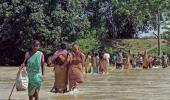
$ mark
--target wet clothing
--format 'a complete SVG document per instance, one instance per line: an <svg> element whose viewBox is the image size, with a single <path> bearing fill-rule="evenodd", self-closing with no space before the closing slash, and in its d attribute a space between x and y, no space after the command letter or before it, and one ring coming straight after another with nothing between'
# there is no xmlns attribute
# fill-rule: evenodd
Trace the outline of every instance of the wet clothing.
<svg viewBox="0 0 170 100"><path fill-rule="evenodd" d="M64 64L67 62L68 54L67 50L58 50L60 51L56 51L53 56L52 59L54 63L54 68L55 76L54 74L55 78L55 82L54 84L55 92L63 93L65 93L63 92L67 90L68 78L68 66Z"/></svg>
<svg viewBox="0 0 170 100"><path fill-rule="evenodd" d="M127 54L126 58L125 59L124 65L124 69L129 69L131 64L130 61L130 57L131 59L130 54Z"/></svg>
<svg viewBox="0 0 170 100"><path fill-rule="evenodd" d="M92 63L92 58L89 54L85 60L85 72L87 73L91 73Z"/></svg>
<svg viewBox="0 0 170 100"><path fill-rule="evenodd" d="M110 65L110 54L108 53L104 53L104 57L107 61L107 67L111 66Z"/></svg>
<svg viewBox="0 0 170 100"><path fill-rule="evenodd" d="M29 82L28 80L29 84L28 82L28 94L29 96L33 96L35 92L37 89L39 90L43 82L42 75L41 64L44 58L41 57L43 57L43 53L39 51L36 52L36 53L31 56L28 57L30 57L27 62L27 70Z"/></svg>
<svg viewBox="0 0 170 100"><path fill-rule="evenodd" d="M164 68L168 67L167 61L168 63L167 58L167 56L165 55L163 55L161 59L162 61L162 67Z"/></svg>
<svg viewBox="0 0 170 100"><path fill-rule="evenodd" d="M143 63L143 57L139 55L138 55L136 59L136 65L137 67L141 67Z"/></svg>
<svg viewBox="0 0 170 100"><path fill-rule="evenodd" d="M59 65L63 65L66 59L67 50L59 50L55 52L51 59L53 63Z"/></svg>
<svg viewBox="0 0 170 100"><path fill-rule="evenodd" d="M154 57L153 59L153 57L149 57L148 60L148 67L151 68L152 68L153 64Z"/></svg>
<svg viewBox="0 0 170 100"><path fill-rule="evenodd" d="M71 59L68 72L68 76L69 82L70 90L76 87L80 84L84 82L83 71L83 63L84 57L83 56L85 55L81 54L76 54L73 52L69 55L71 55Z"/></svg>
<svg viewBox="0 0 170 100"><path fill-rule="evenodd" d="M107 60L104 58L101 59L100 57L99 62L99 73L104 74L102 73L107 73Z"/></svg>
<svg viewBox="0 0 170 100"><path fill-rule="evenodd" d="M123 61L123 57L122 53L120 53L116 55L116 69L121 69L122 67Z"/></svg>
<svg viewBox="0 0 170 100"><path fill-rule="evenodd" d="M98 65L99 57L98 56L94 57L96 56L92 57L92 61L93 73L98 73Z"/></svg>
<svg viewBox="0 0 170 100"><path fill-rule="evenodd" d="M132 60L132 67L135 68L136 68L137 63L136 59L137 60L136 56L134 56Z"/></svg>

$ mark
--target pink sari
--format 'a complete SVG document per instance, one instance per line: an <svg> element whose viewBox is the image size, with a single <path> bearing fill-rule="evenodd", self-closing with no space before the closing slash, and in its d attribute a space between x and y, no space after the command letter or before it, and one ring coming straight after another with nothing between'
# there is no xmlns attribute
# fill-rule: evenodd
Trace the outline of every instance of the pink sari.
<svg viewBox="0 0 170 100"><path fill-rule="evenodd" d="M55 52L51 59L53 61L58 57L61 55L68 53L67 52L67 50L59 50Z"/></svg>
<svg viewBox="0 0 170 100"><path fill-rule="evenodd" d="M82 67L83 63L82 55L81 54L77 55L73 53L71 53L71 59L72 57L70 64L68 73L69 83L70 89L72 89L76 87L80 84L84 82L83 71L83 65Z"/></svg>

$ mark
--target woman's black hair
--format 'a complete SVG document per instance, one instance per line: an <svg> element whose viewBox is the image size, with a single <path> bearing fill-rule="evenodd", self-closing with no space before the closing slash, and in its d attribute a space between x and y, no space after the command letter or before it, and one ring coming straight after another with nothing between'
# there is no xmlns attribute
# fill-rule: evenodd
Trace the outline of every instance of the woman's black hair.
<svg viewBox="0 0 170 100"><path fill-rule="evenodd" d="M98 55L98 53L95 52L94 55L96 58Z"/></svg>
<svg viewBox="0 0 170 100"><path fill-rule="evenodd" d="M67 47L66 43L61 43L60 48L62 49L66 49Z"/></svg>
<svg viewBox="0 0 170 100"><path fill-rule="evenodd" d="M41 45L41 44L38 40L34 40L32 45Z"/></svg>
<svg viewBox="0 0 170 100"><path fill-rule="evenodd" d="M87 55L90 55L90 52L88 52Z"/></svg>
<svg viewBox="0 0 170 100"><path fill-rule="evenodd" d="M104 52L99 52L99 58L102 59L104 58Z"/></svg>

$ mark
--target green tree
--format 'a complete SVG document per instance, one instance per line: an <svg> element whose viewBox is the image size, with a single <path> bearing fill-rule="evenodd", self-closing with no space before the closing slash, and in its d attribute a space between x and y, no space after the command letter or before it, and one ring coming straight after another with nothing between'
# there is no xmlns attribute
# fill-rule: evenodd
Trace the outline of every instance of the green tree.
<svg viewBox="0 0 170 100"><path fill-rule="evenodd" d="M16 64L22 62L17 59L23 57L23 52L27 50L30 46L33 40L37 38L41 42L45 52L51 52L51 48L55 50L60 42L65 41L69 43L76 41L79 42L82 48L87 49L86 52L91 49L102 45L101 41L105 41L110 42L106 39L113 40L119 38L133 38L138 36L138 33L155 29L160 29L160 24L163 23L162 18L165 17L165 19L169 20L170 0L166 0L105 0L1 0L0 3L0 52L4 52L0 56L1 61L0 64L11 62ZM83 40L87 42L84 44ZM91 45L93 46L89 46L85 44ZM94 43L97 41L98 43Z"/></svg>
<svg viewBox="0 0 170 100"><path fill-rule="evenodd" d="M75 36L83 31L89 27L89 22L85 15L84 10L82 10L86 7L87 1L85 0L51 0L17 0L1 0L0 3L0 37L0 47L1 45L0 51L4 55L0 55L0 59L2 59L0 63L8 63L10 62L14 64L17 60L18 65L22 61L23 57L23 52L29 49L33 40L37 39L41 42L43 47L48 48L50 44L52 48L53 46L53 50L62 40L66 41L70 40L73 36L74 35ZM20 60L16 59L20 58Z"/></svg>

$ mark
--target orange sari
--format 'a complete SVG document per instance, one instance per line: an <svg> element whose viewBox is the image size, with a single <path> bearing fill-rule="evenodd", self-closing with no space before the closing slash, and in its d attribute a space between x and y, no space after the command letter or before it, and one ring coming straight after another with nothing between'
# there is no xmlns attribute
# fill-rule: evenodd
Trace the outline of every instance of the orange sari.
<svg viewBox="0 0 170 100"><path fill-rule="evenodd" d="M67 91L68 76L67 72L68 74L68 67L66 66L63 65L65 64L61 65L55 63L54 65L54 69L55 75L54 74L55 78L55 83L54 84L55 92L63 93ZM63 53L63 57L67 59L67 55L68 56L66 52L64 55Z"/></svg>
<svg viewBox="0 0 170 100"><path fill-rule="evenodd" d="M67 89L67 67L55 65L54 67L55 75L55 79L54 88L57 89L58 92L65 92L63 91Z"/></svg>
<svg viewBox="0 0 170 100"><path fill-rule="evenodd" d="M107 61L104 57L103 59L99 59L99 73L104 74L105 73L106 75L107 71Z"/></svg>
<svg viewBox="0 0 170 100"><path fill-rule="evenodd" d="M92 58L89 54L85 61L85 72L87 73L91 73L92 63Z"/></svg>
<svg viewBox="0 0 170 100"><path fill-rule="evenodd" d="M131 65L132 67L130 60L131 60L131 56L129 52L127 55L127 57L124 63L124 69L128 69L132 68Z"/></svg>

